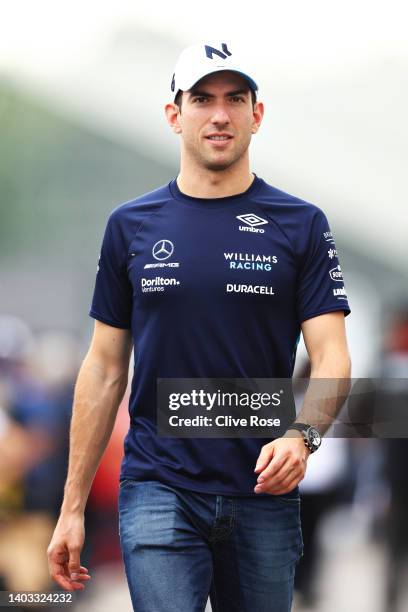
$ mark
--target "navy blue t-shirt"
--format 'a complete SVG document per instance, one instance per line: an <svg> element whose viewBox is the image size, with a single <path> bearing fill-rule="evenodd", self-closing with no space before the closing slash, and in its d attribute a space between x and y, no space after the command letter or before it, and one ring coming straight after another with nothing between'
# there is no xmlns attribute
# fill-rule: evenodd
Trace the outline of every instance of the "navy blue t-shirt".
<svg viewBox="0 0 408 612"><path fill-rule="evenodd" d="M132 330L134 342L134 369L129 406L130 428L125 440L125 455L122 463L121 478L156 480L195 491L217 494L253 495L257 476L254 469L261 447L274 438L189 438L161 437L156 434L156 384L158 378L284 378L292 376L301 323L307 319L333 311L350 312L335 244L325 215L317 206L281 191L256 176L251 186L243 193L228 197L204 199L187 196L179 190L176 180L115 208L109 217L103 241L90 315L108 325Z"/></svg>

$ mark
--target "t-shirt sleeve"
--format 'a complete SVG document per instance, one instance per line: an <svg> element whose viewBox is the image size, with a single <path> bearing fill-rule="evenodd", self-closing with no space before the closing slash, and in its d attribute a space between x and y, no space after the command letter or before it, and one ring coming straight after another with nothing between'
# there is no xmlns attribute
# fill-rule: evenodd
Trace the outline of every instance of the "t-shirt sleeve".
<svg viewBox="0 0 408 612"><path fill-rule="evenodd" d="M345 317L350 313L350 309L344 283L343 273L333 236L326 215L317 207L309 229L303 228L305 242L301 256L300 272L298 277L297 308L298 318L300 322L318 315L334 311L344 311Z"/></svg>
<svg viewBox="0 0 408 612"><path fill-rule="evenodd" d="M127 270L127 246L115 217L111 215L107 224L104 235L98 264L94 292L90 312L90 316L107 324L115 327L131 329L132 300L132 289Z"/></svg>

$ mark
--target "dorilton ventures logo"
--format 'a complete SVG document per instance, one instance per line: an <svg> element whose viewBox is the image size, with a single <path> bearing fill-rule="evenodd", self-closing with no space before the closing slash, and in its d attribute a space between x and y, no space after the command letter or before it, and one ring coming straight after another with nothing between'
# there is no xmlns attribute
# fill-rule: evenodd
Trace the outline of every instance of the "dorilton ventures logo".
<svg viewBox="0 0 408 612"><path fill-rule="evenodd" d="M268 221L258 216L253 213L246 213L248 214L239 215L235 217L247 225L240 225L239 228L240 231L244 231L256 233L263 233L266 231L262 228L257 227L268 223Z"/></svg>
<svg viewBox="0 0 408 612"><path fill-rule="evenodd" d="M230 269L245 270L252 270L271 271L272 265L278 262L277 256L273 255L264 255L243 253L231 252L224 252L224 258L228 261Z"/></svg>
<svg viewBox="0 0 408 612"><path fill-rule="evenodd" d="M149 279L145 278L141 278L141 284L142 292L157 292L164 291L167 286L175 286L180 285L180 281L175 278L168 278L156 276L155 278Z"/></svg>
<svg viewBox="0 0 408 612"><path fill-rule="evenodd" d="M243 284L233 284L227 283L226 288L227 293L231 292L242 293L262 294L275 295L272 286L249 285Z"/></svg>

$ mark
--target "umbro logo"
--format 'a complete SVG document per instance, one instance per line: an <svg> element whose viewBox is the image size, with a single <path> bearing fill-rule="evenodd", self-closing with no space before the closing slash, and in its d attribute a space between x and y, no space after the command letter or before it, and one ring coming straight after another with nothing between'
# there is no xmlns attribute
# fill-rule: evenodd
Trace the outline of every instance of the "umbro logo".
<svg viewBox="0 0 408 612"><path fill-rule="evenodd" d="M246 214L237 216L238 219L251 226L252 227L265 224L267 223L267 221L252 213L248 213L250 214Z"/></svg>
<svg viewBox="0 0 408 612"><path fill-rule="evenodd" d="M268 221L264 219L253 213L248 213L246 214L240 215L235 218L239 219L239 220L247 225L240 225L239 228L240 231L247 231L255 233L264 233L265 229L257 227L268 223Z"/></svg>

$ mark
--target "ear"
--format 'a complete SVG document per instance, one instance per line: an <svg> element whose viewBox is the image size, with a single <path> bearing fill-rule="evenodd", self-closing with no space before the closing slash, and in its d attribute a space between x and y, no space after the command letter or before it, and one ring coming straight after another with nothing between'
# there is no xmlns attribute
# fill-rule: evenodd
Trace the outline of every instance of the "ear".
<svg viewBox="0 0 408 612"><path fill-rule="evenodd" d="M262 102L256 102L254 106L253 113L252 129L251 130L254 135L258 130L261 124L263 118L264 112L264 106Z"/></svg>
<svg viewBox="0 0 408 612"><path fill-rule="evenodd" d="M180 134L182 130L179 120L180 114L178 105L174 103L168 103L165 107L165 112L168 124L175 134Z"/></svg>

